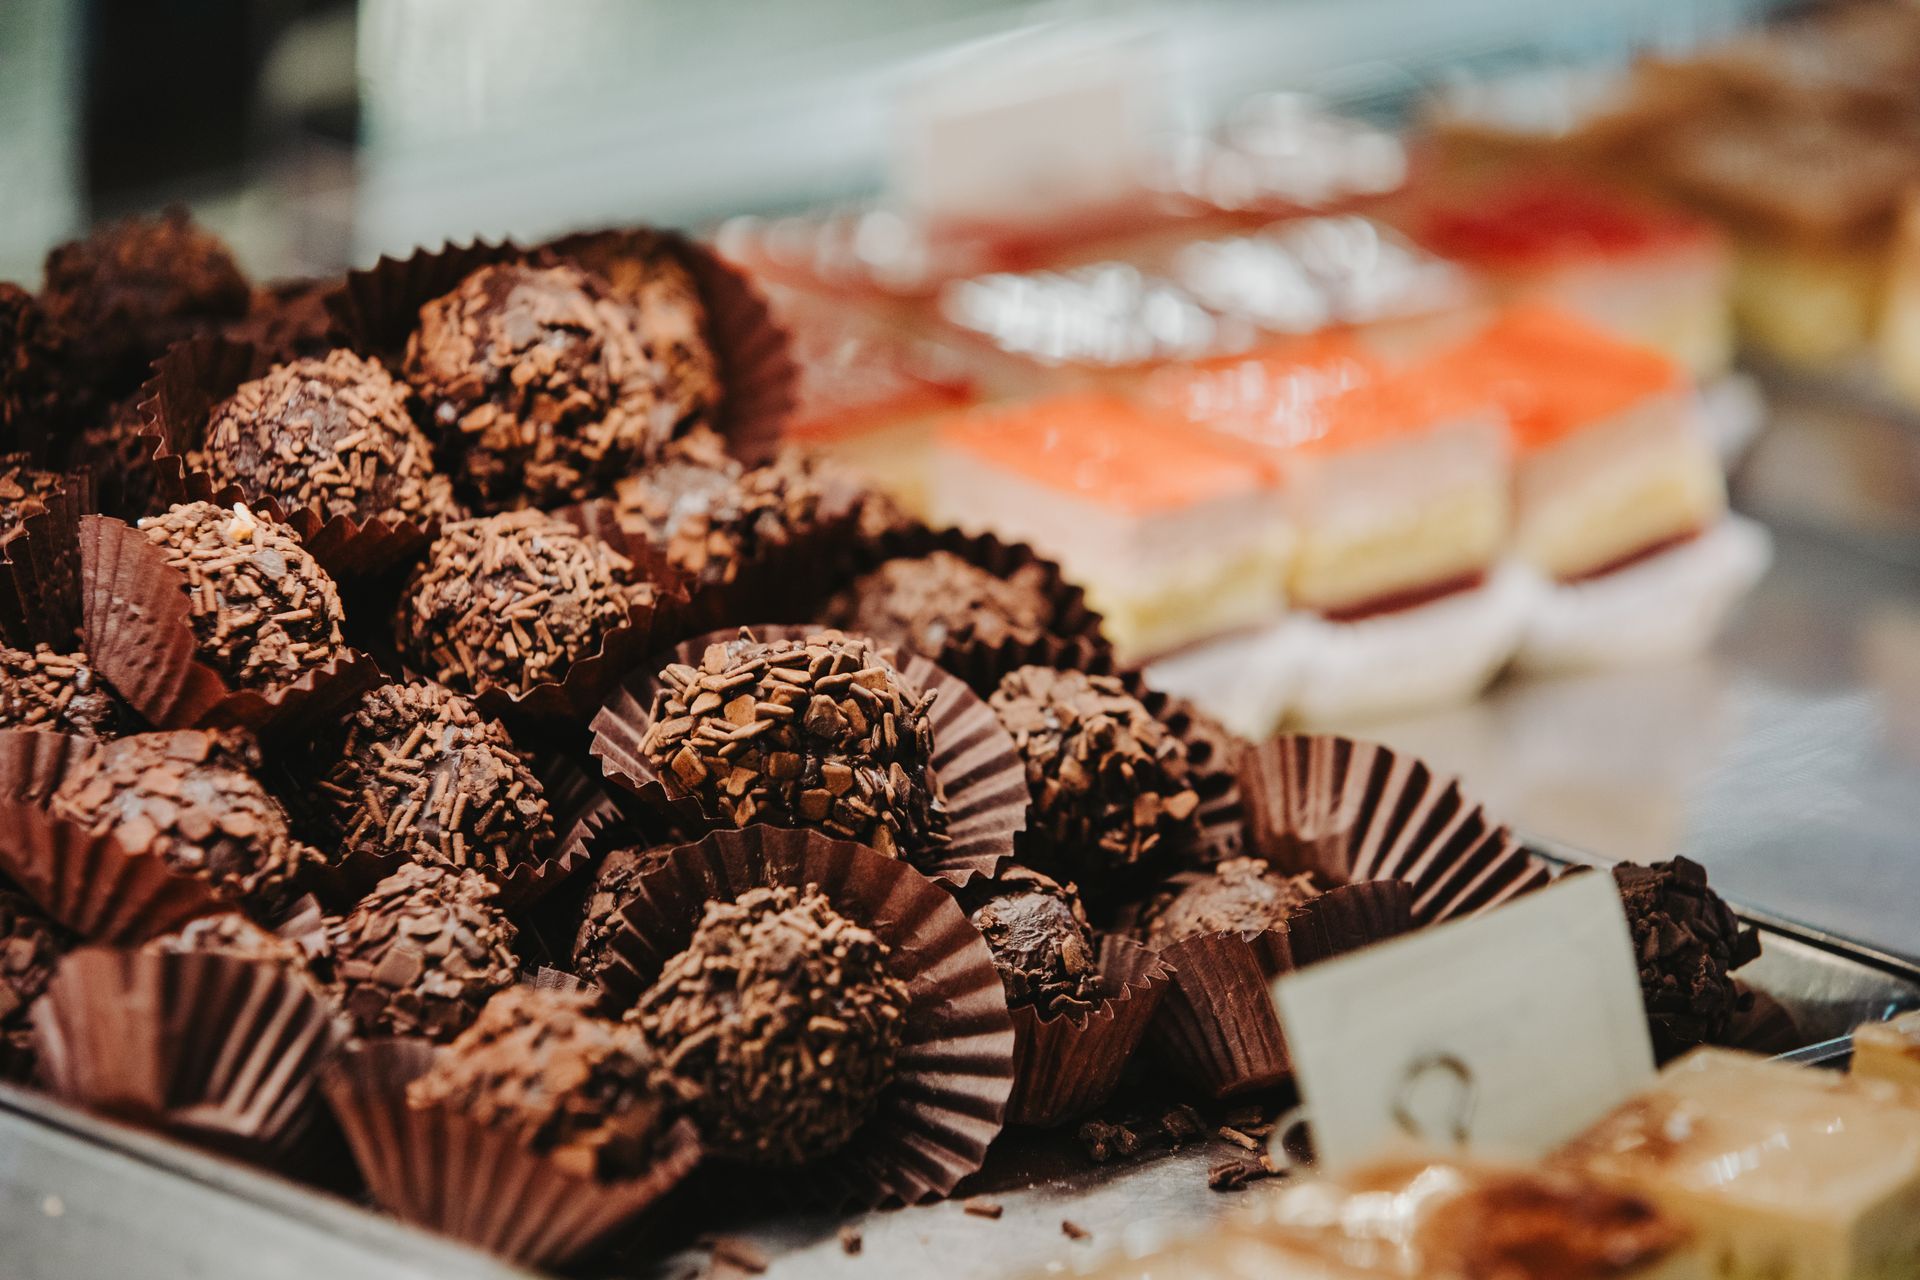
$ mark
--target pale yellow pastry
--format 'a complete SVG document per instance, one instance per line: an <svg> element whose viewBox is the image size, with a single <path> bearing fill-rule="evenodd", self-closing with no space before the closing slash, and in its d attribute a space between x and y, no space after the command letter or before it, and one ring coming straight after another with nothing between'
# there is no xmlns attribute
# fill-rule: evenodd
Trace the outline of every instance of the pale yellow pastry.
<svg viewBox="0 0 1920 1280"><path fill-rule="evenodd" d="M1866 1024L1856 1029L1853 1035L1852 1074L1862 1078L1883 1080L1920 1090L1920 1011L1902 1015L1889 1021Z"/></svg>
<svg viewBox="0 0 1920 1280"><path fill-rule="evenodd" d="M1699 1049L1668 1066L1651 1088L1617 1108L1556 1155L1556 1161L1653 1201L1694 1227L1718 1280L1907 1280L1920 1275L1920 1104L1913 1093L1893 1084L1716 1049Z"/></svg>

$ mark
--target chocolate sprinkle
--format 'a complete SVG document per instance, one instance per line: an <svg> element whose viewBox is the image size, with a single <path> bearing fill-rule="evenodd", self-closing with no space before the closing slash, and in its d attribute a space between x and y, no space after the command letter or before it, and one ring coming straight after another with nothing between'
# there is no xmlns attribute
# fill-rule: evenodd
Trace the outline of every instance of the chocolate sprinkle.
<svg viewBox="0 0 1920 1280"><path fill-rule="evenodd" d="M1148 944L1157 949L1206 934L1259 932L1275 928L1302 905L1320 894L1311 874L1283 875L1257 859L1242 858L1225 861L1209 872L1195 878L1149 918L1145 937Z"/></svg>
<svg viewBox="0 0 1920 1280"><path fill-rule="evenodd" d="M831 600L821 614L822 622L937 659L946 645L974 640L987 644L1030 643L1042 637L1054 621L1054 605L1049 596L1050 576L1044 565L1028 562L1003 579L949 551L937 550L924 557L891 559L865 574Z"/></svg>
<svg viewBox="0 0 1920 1280"><path fill-rule="evenodd" d="M1030 869L1015 866L977 892L986 900L972 912L971 921L987 941L1012 1007L1030 1006L1042 1015L1078 1013L1090 1008L1100 983L1094 941L1084 911L1074 890Z"/></svg>
<svg viewBox="0 0 1920 1280"><path fill-rule="evenodd" d="M493 876L548 856L555 832L543 789L499 722L483 717L466 699L430 681L384 685L365 694L327 754L333 762L317 788L343 854L401 858L474 867Z"/></svg>
<svg viewBox="0 0 1920 1280"><path fill-rule="evenodd" d="M212 410L202 446L191 461L223 484L236 483L291 508L312 506L328 517L425 522L460 518L449 479L432 471L431 447L408 413L408 391L377 362L340 349L319 358L274 365L264 376L244 383Z"/></svg>
<svg viewBox="0 0 1920 1280"><path fill-rule="evenodd" d="M707 817L741 828L755 822L812 828L914 861L944 846L946 816L929 765L933 755L930 709L935 694L915 689L872 642L825 629L800 640L759 641L745 628L734 641L709 645L698 668L677 662L662 670L651 725L640 747L681 792L698 798Z"/></svg>
<svg viewBox="0 0 1920 1280"><path fill-rule="evenodd" d="M402 372L418 393L456 475L477 505L489 511L525 505L549 507L596 496L634 464L654 457L672 432L671 408L657 403L652 373L633 308L613 297L603 282L572 266L503 263L481 267L451 292L422 306L419 327L407 343Z"/></svg>
<svg viewBox="0 0 1920 1280"><path fill-rule="evenodd" d="M873 933L838 914L821 893L781 887L752 889L733 902L710 902L686 950L670 961L631 1013L665 1054L664 1067L685 1089L707 1145L721 1155L758 1164L796 1166L842 1148L868 1118L891 1081L906 1026L909 990L888 972L889 949Z"/></svg>
<svg viewBox="0 0 1920 1280"><path fill-rule="evenodd" d="M201 657L239 687L265 689L285 686L347 654L342 632L343 611L335 584L288 527L238 504L229 509L205 501L175 505L162 515L141 521L141 532L164 552L166 562L185 576L191 621Z"/></svg>
<svg viewBox="0 0 1920 1280"><path fill-rule="evenodd" d="M1115 678L1028 665L1007 674L989 701L1025 757L1032 804L1026 853L1041 868L1087 885L1100 885L1115 872L1154 863L1197 835L1199 802L1184 744Z"/></svg>
<svg viewBox="0 0 1920 1280"><path fill-rule="evenodd" d="M115 737L132 726L133 716L82 653L61 653L42 643L29 652L0 645L0 729L44 729L90 737Z"/></svg>
<svg viewBox="0 0 1920 1280"><path fill-rule="evenodd" d="M407 1095L410 1106L442 1106L461 1111L481 1125L511 1128L533 1149L548 1154L558 1166L581 1176L614 1179L642 1174L651 1163L668 1102L655 1083L655 1057L639 1027L593 1016L594 994L515 985L492 995L473 1023L437 1055L430 1071L409 1083Z"/></svg>
<svg viewBox="0 0 1920 1280"><path fill-rule="evenodd" d="M251 773L260 763L258 747L250 736L236 731L183 730L140 734L106 742L76 762L50 801L51 812L99 834L109 833L130 852L151 852L178 870L210 881L216 894L268 913L285 904L300 865L315 855L291 837L286 814Z"/></svg>
<svg viewBox="0 0 1920 1280"><path fill-rule="evenodd" d="M633 564L601 540L586 536L562 520L527 510L446 525L404 594L396 632L401 649L416 667L456 691L470 695L495 686L520 695L545 682L562 680L572 664L597 652L607 635L626 623L630 607L653 600L652 584L633 581Z"/></svg>
<svg viewBox="0 0 1920 1280"><path fill-rule="evenodd" d="M439 1042L449 1041L472 1023L491 996L514 983L519 966L511 948L517 932L494 902L498 889L477 871L416 863L405 865L382 881L346 915L327 921L327 945L332 954L335 995L361 1035L421 1036Z"/></svg>

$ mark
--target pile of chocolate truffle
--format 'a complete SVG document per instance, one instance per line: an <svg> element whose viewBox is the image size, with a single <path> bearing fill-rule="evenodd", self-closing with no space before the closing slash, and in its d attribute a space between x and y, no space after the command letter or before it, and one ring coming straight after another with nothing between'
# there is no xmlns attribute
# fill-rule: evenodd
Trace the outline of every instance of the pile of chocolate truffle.
<svg viewBox="0 0 1920 1280"><path fill-rule="evenodd" d="M445 1180L449 1202L484 1202L481 1170L433 1166L433 1124L505 1134L527 1177L597 1209L591 1226L564 1240L513 1244L483 1223L428 1220L531 1263L561 1263L615 1236L692 1166L829 1185L845 1200L941 1195L980 1164L1006 1113L1056 1126L1083 1118L1127 1074L1182 1099L1197 1089L1148 1070L1157 1001L1195 939L1269 937L1345 885L1249 834L1236 742L1113 665L1076 590L1031 553L931 531L876 530L846 478L796 452L770 450L740 391L780 372L742 365L745 286L687 241L635 232L487 252L446 248L338 280L252 286L217 238L174 213L112 225L50 254L41 291L0 287L0 771L8 810L0 857L0 1070L96 1107L64 1030L125 1014L82 955L111 951L116 974L157 975L175 1034L242 1035L207 973L237 971L315 1023L322 1061L215 1143L293 1170L330 1125L344 1130L376 1202L405 1210L380 1170ZM1690 865L1620 872L1662 1050L1731 1036L1744 1005L1728 973L1758 949ZM111 1108L200 1142L227 1099L198 1079L149 1106ZM950 991L978 1021L977 1077L940 1070ZM142 676L176 650L212 696L184 703ZM958 1128L911 1100L964 1086L986 1120ZM178 1064L178 1046L128 1035L129 1060ZM408 1072L371 1051L391 1038L420 1048ZM128 593L170 608L114 611Z"/></svg>

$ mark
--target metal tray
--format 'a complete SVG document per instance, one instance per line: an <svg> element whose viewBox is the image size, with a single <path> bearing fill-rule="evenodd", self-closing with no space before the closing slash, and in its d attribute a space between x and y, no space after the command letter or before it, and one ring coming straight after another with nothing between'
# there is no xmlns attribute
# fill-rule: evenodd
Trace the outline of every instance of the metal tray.
<svg viewBox="0 0 1920 1280"><path fill-rule="evenodd" d="M0 1086L0 1271L11 1280L91 1280L119 1274L151 1280L280 1280L348 1275L374 1280L444 1277L498 1280L530 1274L354 1206L345 1200L125 1126L84 1115L38 1094ZM730 1214L663 1215L700 1222L697 1230L745 1241L768 1258L774 1280L846 1276L989 1278L1052 1270L1123 1243L1137 1245L1219 1210L1231 1197L1207 1188L1208 1168L1243 1151L1217 1139L1105 1166L1090 1166L1072 1134L1012 1134L998 1143L986 1167L952 1200L934 1205L846 1216L796 1212L774 1205L742 1205ZM1767 915L1741 911L1763 933L1763 956L1741 975L1786 1006L1808 1042L1788 1058L1836 1066L1849 1055L1851 1028L1920 1007L1920 966ZM677 1280L706 1273L710 1255L689 1229L634 1251L634 1263L601 1264L594 1280ZM962 1196L988 1197L1002 1208L998 1220L968 1214ZM1597 860L1548 845L1537 851L1559 865ZM861 1233L862 1252L849 1258L838 1239L844 1225ZM1072 1240L1061 1225L1069 1220L1088 1237Z"/></svg>

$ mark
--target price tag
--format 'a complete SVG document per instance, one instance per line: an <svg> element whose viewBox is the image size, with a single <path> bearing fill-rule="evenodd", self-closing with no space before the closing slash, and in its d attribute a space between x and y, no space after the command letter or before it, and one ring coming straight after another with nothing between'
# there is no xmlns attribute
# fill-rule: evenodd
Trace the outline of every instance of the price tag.
<svg viewBox="0 0 1920 1280"><path fill-rule="evenodd" d="M1603 872L1569 878L1486 915L1433 928L1281 977L1273 989L1320 1167L1337 1171L1409 1143L1517 1159L1537 1159L1653 1080L1655 1069L1629 929L1611 876Z"/></svg>
<svg viewBox="0 0 1920 1280"><path fill-rule="evenodd" d="M1075 28L1036 28L969 48L930 65L904 96L897 117L893 187L899 201L931 220L967 224L1034 225L1080 211L1109 208L1137 197L1146 156L1145 140L1163 117L1164 73L1154 46L1136 31Z"/></svg>

